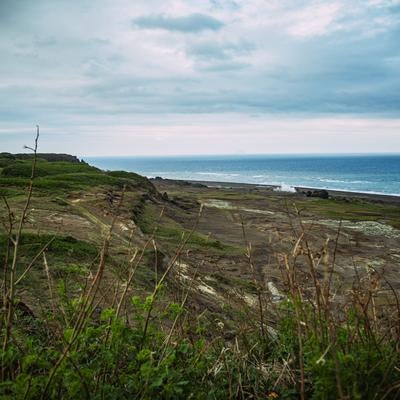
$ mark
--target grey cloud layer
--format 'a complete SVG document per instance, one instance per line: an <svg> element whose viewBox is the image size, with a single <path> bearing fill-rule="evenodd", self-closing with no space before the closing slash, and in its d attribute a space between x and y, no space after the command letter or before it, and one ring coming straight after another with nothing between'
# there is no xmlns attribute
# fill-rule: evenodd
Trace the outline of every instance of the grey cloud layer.
<svg viewBox="0 0 400 400"><path fill-rule="evenodd" d="M172 17L164 15L154 15L144 16L133 19L133 25L145 29L162 29L170 31L190 32L194 33L206 30L217 30L223 27L223 23L217 19L211 16L198 13L194 13L186 16L176 17Z"/></svg>

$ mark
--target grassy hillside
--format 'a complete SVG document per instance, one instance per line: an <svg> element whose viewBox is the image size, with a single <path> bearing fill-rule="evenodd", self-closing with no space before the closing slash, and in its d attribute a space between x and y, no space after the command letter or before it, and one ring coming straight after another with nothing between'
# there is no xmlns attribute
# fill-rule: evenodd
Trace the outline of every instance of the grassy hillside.
<svg viewBox="0 0 400 400"><path fill-rule="evenodd" d="M37 195L42 192L47 193L56 191L61 193L67 190L71 191L89 189L97 186L121 188L125 185L131 188L141 188L156 193L152 184L145 178L133 173L119 172L118 171L108 172L103 171L84 163L75 163L60 161L50 162L39 159L36 165L35 172L35 181L34 185L37 190ZM26 188L31 174L32 162L28 160L23 161L10 159L0 159L0 189L4 191L14 188Z"/></svg>

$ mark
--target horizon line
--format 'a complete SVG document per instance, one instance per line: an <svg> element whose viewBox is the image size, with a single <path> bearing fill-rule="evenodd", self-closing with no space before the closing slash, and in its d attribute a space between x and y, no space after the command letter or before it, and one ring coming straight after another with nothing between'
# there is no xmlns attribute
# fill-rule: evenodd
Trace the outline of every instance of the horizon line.
<svg viewBox="0 0 400 400"><path fill-rule="evenodd" d="M208 153L182 154L184 153L176 154L142 154L120 155L116 154L112 155L79 155L80 158L130 158L134 157L139 158L153 158L158 157L162 158L177 157L234 157L239 157L276 156L386 156L400 156L400 151L396 151L394 152L343 152L339 153L335 152L329 152L295 153L226 153Z"/></svg>

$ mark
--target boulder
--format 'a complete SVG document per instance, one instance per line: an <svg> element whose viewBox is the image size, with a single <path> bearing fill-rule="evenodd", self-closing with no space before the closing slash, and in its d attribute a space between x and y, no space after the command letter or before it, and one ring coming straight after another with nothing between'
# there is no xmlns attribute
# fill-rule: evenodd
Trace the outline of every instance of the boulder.
<svg viewBox="0 0 400 400"><path fill-rule="evenodd" d="M329 199L329 193L327 190L321 189L323 190L316 190L310 191L312 190L307 191L306 195L308 196L306 197L315 197L325 199Z"/></svg>

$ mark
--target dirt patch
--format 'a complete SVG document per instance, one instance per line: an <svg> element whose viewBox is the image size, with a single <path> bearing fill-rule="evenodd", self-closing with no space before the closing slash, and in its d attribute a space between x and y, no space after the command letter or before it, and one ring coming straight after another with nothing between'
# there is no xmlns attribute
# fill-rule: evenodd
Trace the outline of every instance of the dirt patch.
<svg viewBox="0 0 400 400"><path fill-rule="evenodd" d="M383 223L372 221L365 221L355 222L344 220L342 223L342 228L356 231L361 232L367 235L374 236L383 236L388 238L392 238L396 239L400 238L400 230L396 229L389 225ZM320 220L315 223L322 225L325 225L331 227L339 228L339 222L334 220Z"/></svg>
<svg viewBox="0 0 400 400"><path fill-rule="evenodd" d="M276 214L275 212L267 210L256 209L243 207L239 206L236 206L231 203L227 201L216 199L209 199L211 200L204 201L202 202L203 206L208 207L216 208L233 211L240 211L257 214L268 215L272 215Z"/></svg>

